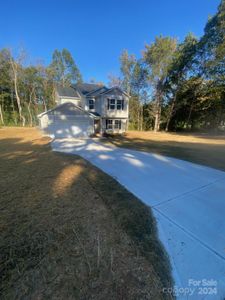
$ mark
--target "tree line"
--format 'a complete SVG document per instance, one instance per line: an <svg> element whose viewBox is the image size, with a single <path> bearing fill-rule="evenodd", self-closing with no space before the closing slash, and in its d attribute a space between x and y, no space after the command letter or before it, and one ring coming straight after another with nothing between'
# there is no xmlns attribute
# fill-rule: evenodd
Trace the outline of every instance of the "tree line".
<svg viewBox="0 0 225 300"><path fill-rule="evenodd" d="M45 111L55 106L54 100L55 98L55 87L57 83L64 86L68 86L82 81L82 76L75 62L70 53L66 48L61 51L57 50L53 52L51 63L47 67L41 64L32 65L26 66L26 54L22 49L15 57L9 49L2 49L0 52L0 121L2 125L27 126L25 125L32 126L37 124L37 115L41 112Z"/></svg>
<svg viewBox="0 0 225 300"><path fill-rule="evenodd" d="M159 36L155 38L154 42L146 46L142 53L142 57L137 58L126 50L120 55L121 77L115 77L111 76L111 85L119 85L131 95L130 104L130 129L141 130L152 130L156 131L163 130L225 130L225 1L222 0L215 15L209 18L204 30L204 35L198 39L191 33L187 34L184 40L179 44L176 38Z"/></svg>
<svg viewBox="0 0 225 300"><path fill-rule="evenodd" d="M189 33L181 43L176 38L159 36L150 45L146 44L141 56L138 58L124 50L119 58L121 75L117 77L111 75L109 79L110 86L120 86L130 95L129 116L129 128L136 130L152 130L156 131L163 130L224 130L225 126L225 0L222 0L215 15L209 18L206 24L203 36L198 38ZM54 51L51 63L47 66L40 64L26 66L26 56L22 50L17 55L13 55L11 49L1 49L0 54L0 125L14 125L33 126L37 124L37 115L42 112L54 106L54 96L56 84L68 86L82 81L82 75L70 52L66 49Z"/></svg>

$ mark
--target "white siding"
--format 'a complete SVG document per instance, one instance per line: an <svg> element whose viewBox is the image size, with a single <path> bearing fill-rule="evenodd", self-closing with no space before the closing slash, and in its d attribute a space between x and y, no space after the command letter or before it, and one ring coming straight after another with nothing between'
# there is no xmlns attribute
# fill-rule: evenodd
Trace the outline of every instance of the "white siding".
<svg viewBox="0 0 225 300"><path fill-rule="evenodd" d="M118 88L114 88L101 95L91 98L85 96L81 94L80 98L59 96L56 97L58 104L68 103L72 103L77 106L82 107L85 111L89 111L89 99L93 99L95 104L94 110L91 110L91 112L95 112L99 114L102 118L101 125L101 132L105 132L122 133L127 130L127 126L129 111L129 97L125 94ZM59 110L55 109L53 114L58 116L50 117L51 113L46 117L43 116L40 121L42 127L49 131L54 131L55 134L63 136L63 135L82 136L87 136L94 133L93 119L86 113L82 112L75 112L74 109L68 111L64 111L64 109ZM106 129L105 119L121 119L121 129L116 129L110 130ZM115 109L113 110L108 109L108 99L115 99L116 101L119 99L124 101L123 109L117 110L117 105L115 105ZM87 117L92 120L88 121L86 119ZM81 118L80 113L82 116Z"/></svg>
<svg viewBox="0 0 225 300"><path fill-rule="evenodd" d="M116 94L108 94L102 95L101 104L102 113L102 117L117 118L128 118L129 104L129 100L127 96L114 93ZM116 106L115 109L116 110L112 110L108 109L108 99L116 99L124 100L124 109L122 110L117 110Z"/></svg>
<svg viewBox="0 0 225 300"><path fill-rule="evenodd" d="M58 107L54 110L48 112L40 117L40 126L43 131L47 134L56 138L84 137L87 137L94 134L94 119L85 112L76 107L70 103Z"/></svg>
<svg viewBox="0 0 225 300"><path fill-rule="evenodd" d="M58 104L71 103L72 103L78 106L81 106L81 103L80 99L76 99L66 98L60 98L60 99L58 103Z"/></svg>

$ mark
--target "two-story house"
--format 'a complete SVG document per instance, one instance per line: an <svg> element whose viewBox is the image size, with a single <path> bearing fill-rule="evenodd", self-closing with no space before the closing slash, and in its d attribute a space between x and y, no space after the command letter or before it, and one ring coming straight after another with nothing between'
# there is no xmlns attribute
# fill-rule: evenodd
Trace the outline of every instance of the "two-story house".
<svg viewBox="0 0 225 300"><path fill-rule="evenodd" d="M56 107L39 115L39 120L40 126L45 133L55 137L87 137L99 133L122 133L126 131L128 124L129 95L117 87L109 88L104 86L95 84L82 83L67 87L58 86L56 89Z"/></svg>

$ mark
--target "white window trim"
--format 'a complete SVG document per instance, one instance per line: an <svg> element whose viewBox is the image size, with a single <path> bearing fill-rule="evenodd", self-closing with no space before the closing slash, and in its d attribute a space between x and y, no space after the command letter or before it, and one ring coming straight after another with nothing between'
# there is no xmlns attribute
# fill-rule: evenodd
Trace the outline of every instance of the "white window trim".
<svg viewBox="0 0 225 300"><path fill-rule="evenodd" d="M116 110L118 110L120 110L121 112L122 108L122 100L121 99L117 99L116 102ZM118 101L120 101L120 105L119 103L120 107L119 109L118 109Z"/></svg>
<svg viewBox="0 0 225 300"><path fill-rule="evenodd" d="M88 102L88 109L92 111L95 110L95 103L94 99L89 99ZM93 101L93 108L90 108L90 101Z"/></svg>
<svg viewBox="0 0 225 300"><path fill-rule="evenodd" d="M108 107L108 110L111 111L123 111L124 109L124 99L108 98L107 97L107 101L109 101L109 103L107 103ZM118 110L118 101L120 101L120 107ZM112 99L114 102L114 104L111 104ZM111 108L111 105L114 105L114 108Z"/></svg>
<svg viewBox="0 0 225 300"><path fill-rule="evenodd" d="M107 121L107 127L106 125L107 128L105 129L113 130L114 128L114 124L113 119L107 119L106 123ZM111 128L109 128L109 121L113 122L110 124Z"/></svg>
<svg viewBox="0 0 225 300"><path fill-rule="evenodd" d="M106 130L121 130L122 128L122 120L120 119L107 119L106 122ZM117 126L119 127L116 127L116 121L120 121L119 122ZM110 121L113 123L109 124L109 122ZM110 124L110 129L109 127Z"/></svg>
<svg viewBox="0 0 225 300"><path fill-rule="evenodd" d="M116 110L116 99L114 98L110 98L109 101L109 110L113 111ZM112 99L114 102L114 104L111 104ZM111 105L115 106L113 107L115 108L111 108Z"/></svg>
<svg viewBox="0 0 225 300"><path fill-rule="evenodd" d="M121 130L122 128L122 123L121 119L115 119L114 122L114 128L112 129ZM118 121L118 123L116 126L116 121ZM117 126L119 127L116 127Z"/></svg>

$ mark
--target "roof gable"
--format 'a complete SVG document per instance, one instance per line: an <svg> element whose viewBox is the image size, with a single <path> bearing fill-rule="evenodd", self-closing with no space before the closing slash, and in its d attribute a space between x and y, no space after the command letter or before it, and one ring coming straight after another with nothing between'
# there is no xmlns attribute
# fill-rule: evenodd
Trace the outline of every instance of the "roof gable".
<svg viewBox="0 0 225 300"><path fill-rule="evenodd" d="M97 118L100 116L97 114L95 114L85 110L79 106L75 105L75 104L70 102L66 102L66 103L61 104L52 109L49 110L38 115L38 118L40 118L46 114L51 114L49 115L55 114L55 112L59 111L66 115L73 115L75 111L80 110L78 111L82 111L81 112L86 114L93 118Z"/></svg>

